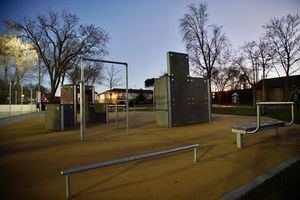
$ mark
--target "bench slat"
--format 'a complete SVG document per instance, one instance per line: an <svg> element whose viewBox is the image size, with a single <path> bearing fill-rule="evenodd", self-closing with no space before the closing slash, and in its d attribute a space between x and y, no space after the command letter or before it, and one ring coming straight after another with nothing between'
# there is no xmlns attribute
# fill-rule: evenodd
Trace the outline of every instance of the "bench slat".
<svg viewBox="0 0 300 200"><path fill-rule="evenodd" d="M260 125L260 129L264 129L268 128L279 127L285 126L285 122L277 120L278 121L266 121L261 123ZM257 123L248 123L250 124L246 124L236 125L232 127L232 130L243 131L252 131L256 129L257 125Z"/></svg>

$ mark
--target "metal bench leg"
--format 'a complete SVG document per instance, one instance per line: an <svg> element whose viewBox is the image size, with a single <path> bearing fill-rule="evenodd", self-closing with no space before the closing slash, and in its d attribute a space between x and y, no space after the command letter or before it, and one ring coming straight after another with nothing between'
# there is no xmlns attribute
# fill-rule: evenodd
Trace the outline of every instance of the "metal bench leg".
<svg viewBox="0 0 300 200"><path fill-rule="evenodd" d="M273 136L276 136L274 137L278 136L278 128L275 128L274 133L273 131Z"/></svg>
<svg viewBox="0 0 300 200"><path fill-rule="evenodd" d="M245 143L245 134L243 134L237 133L237 138L236 142L237 144L237 148L241 149L242 148L244 147Z"/></svg>

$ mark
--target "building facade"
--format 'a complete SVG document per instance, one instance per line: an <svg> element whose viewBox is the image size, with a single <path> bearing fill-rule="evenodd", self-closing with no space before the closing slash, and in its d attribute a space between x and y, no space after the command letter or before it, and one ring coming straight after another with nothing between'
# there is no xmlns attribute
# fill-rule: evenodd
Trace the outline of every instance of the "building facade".
<svg viewBox="0 0 300 200"><path fill-rule="evenodd" d="M265 89L265 101L286 101L284 98L285 85L286 77L280 77L276 78L264 79ZM287 99L288 101L292 101L293 94L300 93L300 75L296 75L294 76L290 76L288 80L288 90ZM262 90L263 84L263 80L260 80L255 86L255 93L256 101L263 101L263 88Z"/></svg>
<svg viewBox="0 0 300 200"><path fill-rule="evenodd" d="M126 89L122 88L113 88L115 89L108 90L104 92L97 95L96 100L97 102L102 103L115 104L117 100L118 101L121 101L126 99ZM133 89L128 89L128 97L129 103L140 104L152 104L153 100L153 90ZM144 97L144 102L137 102L138 100L139 95Z"/></svg>

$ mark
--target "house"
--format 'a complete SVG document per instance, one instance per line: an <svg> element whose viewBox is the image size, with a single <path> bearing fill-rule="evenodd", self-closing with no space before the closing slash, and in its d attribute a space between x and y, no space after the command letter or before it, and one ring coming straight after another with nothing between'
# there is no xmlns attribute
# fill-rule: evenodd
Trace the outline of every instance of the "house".
<svg viewBox="0 0 300 200"><path fill-rule="evenodd" d="M212 104L236 104L247 105L251 105L252 103L252 89L243 89L241 90L238 89L234 90L224 91L216 92L212 92L211 94L212 100Z"/></svg>
<svg viewBox="0 0 300 200"><path fill-rule="evenodd" d="M108 90L104 92L97 95L96 100L97 102L104 103L115 104L117 100L125 100L126 98L126 89L122 88L113 88L115 89ZM145 100L143 101L145 102L138 102L141 103L152 103L153 101L153 90L133 89L128 89L128 97L129 103L139 103L135 101L139 95L143 95Z"/></svg>
<svg viewBox="0 0 300 200"><path fill-rule="evenodd" d="M286 77L279 77L277 78L272 78L266 79L264 80L265 84L265 101L285 101L284 96L284 91L285 81ZM290 76L288 81L288 85L289 85L287 98L291 101L293 94L298 93L300 93L300 75L296 75L294 76ZM263 80L260 80L255 86L255 93L256 101L263 101L263 94L262 90Z"/></svg>

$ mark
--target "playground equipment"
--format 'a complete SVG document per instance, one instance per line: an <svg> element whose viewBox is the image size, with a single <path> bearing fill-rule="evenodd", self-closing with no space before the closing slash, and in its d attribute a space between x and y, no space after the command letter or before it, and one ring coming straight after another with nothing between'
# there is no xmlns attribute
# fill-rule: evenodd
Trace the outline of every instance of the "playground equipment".
<svg viewBox="0 0 300 200"><path fill-rule="evenodd" d="M61 86L61 104L50 104L46 105L45 119L45 125L47 129L52 130L64 130L65 127L69 127L77 125L77 116L78 100L79 86L75 85L69 84ZM94 99L94 86L85 86L85 110L87 111L87 115L85 117L85 121L95 121L105 123L107 115L106 116L105 104L95 104Z"/></svg>
<svg viewBox="0 0 300 200"><path fill-rule="evenodd" d="M186 54L171 52L167 52L168 68L168 73L165 75L155 80L154 89L155 87L156 116L156 120L158 125L171 127L185 125L201 123L210 121L211 110L210 107L210 90L208 80L201 78L189 77L189 66L188 55Z"/></svg>
<svg viewBox="0 0 300 200"><path fill-rule="evenodd" d="M285 127L290 126L293 124L294 120L294 103L292 102L259 102L256 104L257 114L257 121L256 123L252 123L240 125L236 125L232 127L232 132L237 134L236 137L237 148L242 149L245 145L245 138L247 134L253 134L259 131L260 130L273 128L274 129L274 136L278 136L278 128L281 127ZM291 107L291 121L287 123L287 122L276 120L261 122L260 115L260 106L267 106L270 105L290 105Z"/></svg>
<svg viewBox="0 0 300 200"><path fill-rule="evenodd" d="M85 97L84 74L84 70L83 61L88 61L104 63L116 64L120 65L124 65L126 69L126 119L127 135L129 132L129 123L128 104L128 65L127 63L112 61L103 60L86 58L81 58L81 72L80 91L80 129L81 141L83 141L85 140L86 130L86 110L85 106L86 104Z"/></svg>
<svg viewBox="0 0 300 200"><path fill-rule="evenodd" d="M72 174L89 170L91 170L104 167L123 163L127 162L132 161L158 156L186 150L191 149L193 149L194 155L194 162L197 162L197 149L198 151L200 145L198 144L195 144L191 145L165 150L159 151L145 154L141 154L136 156L129 157L115 160L97 163L92 164L83 166L75 167L64 170L61 171L61 175L65 175L66 179L66 197L68 200L71 196L71 177L70 179L71 174Z"/></svg>

